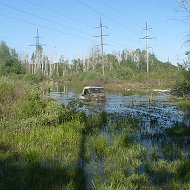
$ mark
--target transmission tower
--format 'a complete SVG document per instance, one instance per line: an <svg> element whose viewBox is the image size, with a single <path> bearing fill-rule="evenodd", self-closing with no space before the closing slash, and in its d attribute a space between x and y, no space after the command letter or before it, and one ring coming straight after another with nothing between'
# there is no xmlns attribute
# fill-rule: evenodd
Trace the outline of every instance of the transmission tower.
<svg viewBox="0 0 190 190"><path fill-rule="evenodd" d="M36 43L34 44L29 45L31 46L35 46L36 48L35 52L35 56L34 67L35 65L34 69L34 73L35 73L37 69L41 69L43 73L44 69L44 66L42 62L42 46L46 44L41 44L40 42L40 38L39 33L37 28L37 36L35 37L36 39Z"/></svg>
<svg viewBox="0 0 190 190"><path fill-rule="evenodd" d="M153 28L148 28L148 25L146 21L146 28L143 30L146 30L146 36L142 38L138 38L141 39L147 40L146 41L146 55L147 69L147 75L149 72L149 55L148 48L149 50L148 41L150 39L155 39L155 37L149 37L148 32L148 31L152 29Z"/></svg>
<svg viewBox="0 0 190 190"><path fill-rule="evenodd" d="M104 35L103 32L103 28L109 28L107 26L103 26L102 23L101 16L100 19L100 26L95 28L100 28L100 35L96 36L93 37L100 37L101 41L100 46L101 44L101 52L102 56L101 54L102 59L102 63L103 75L103 77L105 72L104 69L105 71L104 58L104 45L108 45L106 44L104 44L103 41L103 36L107 36L109 35Z"/></svg>

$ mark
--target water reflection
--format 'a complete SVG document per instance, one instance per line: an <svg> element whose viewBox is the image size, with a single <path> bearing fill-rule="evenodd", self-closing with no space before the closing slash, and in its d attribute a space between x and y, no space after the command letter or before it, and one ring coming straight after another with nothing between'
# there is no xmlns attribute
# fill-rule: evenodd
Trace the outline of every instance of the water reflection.
<svg viewBox="0 0 190 190"><path fill-rule="evenodd" d="M142 130L145 129L148 133L152 134L163 131L166 128L170 127L175 124L178 123L189 126L190 124L188 113L181 110L173 103L169 102L170 95L161 95L153 97L153 103L150 104L148 100L148 96L139 96L135 95L131 96L109 95L108 94L105 102L85 102L84 106L83 106L82 110L87 112L92 111L102 111L104 110L109 113L115 113L115 112L120 114L124 117L129 113L135 118L140 118L141 122L141 126ZM51 98L54 98L63 103L67 105L69 101L79 99L79 95L74 92L70 91L66 93L62 92L51 92L50 95Z"/></svg>
<svg viewBox="0 0 190 190"><path fill-rule="evenodd" d="M66 93L64 92L50 92L50 97L59 101L67 105L68 103L69 102L73 100L78 99L78 95L74 92L71 91Z"/></svg>
<svg viewBox="0 0 190 190"><path fill-rule="evenodd" d="M183 126L190 126L190 119L187 113L181 110L173 103L169 101L170 96L163 95L155 96L152 104L150 104L148 100L148 96L127 96L111 95L107 95L107 98L105 102L86 102L81 109L86 112L95 112L104 111L104 110L108 113L118 115L124 118L129 114L134 118L139 120L139 129L133 135L135 141L142 144L146 146L157 147L158 156L164 159L170 160L174 160L182 156L186 157L190 151L189 145L190 143L190 137L181 138L169 137L165 134L165 129L177 124ZM63 93L51 92L50 96L66 104L70 101L78 98L77 94L73 92Z"/></svg>

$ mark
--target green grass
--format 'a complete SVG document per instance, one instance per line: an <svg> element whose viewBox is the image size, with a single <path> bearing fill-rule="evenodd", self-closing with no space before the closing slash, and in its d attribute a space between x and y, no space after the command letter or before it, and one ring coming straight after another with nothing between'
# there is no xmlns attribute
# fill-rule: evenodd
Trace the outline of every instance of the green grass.
<svg viewBox="0 0 190 190"><path fill-rule="evenodd" d="M190 127L184 126L174 126L174 127L166 129L166 134L170 136L180 136L178 137L183 136L190 136Z"/></svg>
<svg viewBox="0 0 190 190"><path fill-rule="evenodd" d="M184 109L189 111L190 109L190 100L184 100L179 102L179 106Z"/></svg>
<svg viewBox="0 0 190 190"><path fill-rule="evenodd" d="M130 115L120 120L115 114L116 118L109 121L110 116L105 113L94 113L83 121L76 119L66 123L53 126L32 126L28 127L24 126L6 126L0 128L0 164L1 172L0 189L41 189L46 189L59 190L63 189L82 190L89 189L86 187L92 187L95 189L105 189L116 190L132 189L136 190L141 189L145 190L154 189L169 189L181 187L188 190L190 175L189 158L185 162L184 157L179 157L179 160L171 161L164 160L159 156L157 146L153 149L149 147L145 147L137 143L131 136L134 132L138 130L137 121L133 120ZM167 147L163 150L163 154L170 157L175 148ZM81 166L81 158L85 163ZM90 174L90 177L86 174Z"/></svg>
<svg viewBox="0 0 190 190"><path fill-rule="evenodd" d="M21 81L15 81L12 79L3 78L0 83L0 109L1 113L0 128L0 189L11 190L13 189L18 190L41 190L45 189L58 190L85 190L90 189L105 190L121 190L132 189L137 190L164 189L189 189L190 185L190 166L189 157L184 157L182 149L174 144L169 144L162 147L145 147L138 142L132 135L140 130L139 122L129 114L124 117L116 113L110 114L105 112L85 114L78 111L80 103L76 101L72 102L67 106L50 99L46 100L41 95L43 88L37 85L33 85L26 82L20 87ZM172 137L182 137L190 135L190 131L188 127L177 126L166 130L166 134Z"/></svg>
<svg viewBox="0 0 190 190"><path fill-rule="evenodd" d="M23 189L83 189L85 185L84 171L76 165L80 162L80 144L82 136L81 133L82 128L79 121L73 121L67 124L51 127L46 126L42 127L25 127L13 128L11 127L0 129L0 158L1 178L0 189L21 189L21 185Z"/></svg>
<svg viewBox="0 0 190 190"><path fill-rule="evenodd" d="M154 148L150 147L146 147L139 144L136 141L131 135L132 134L139 130L138 125L138 121L134 120L129 114L126 118L120 118L118 114L114 114L110 116L112 119L102 128L98 127L98 133L91 131L92 133L87 133L86 144L87 170L89 170L91 177L91 182L94 189L108 189L112 190L139 189L147 190L152 189L179 189L180 186L183 190L188 189L189 185L188 180L190 179L188 159L190 158L185 158L181 149L173 144L164 147L160 150L156 145ZM96 124L90 120L93 128L95 126L101 126L96 119Z"/></svg>

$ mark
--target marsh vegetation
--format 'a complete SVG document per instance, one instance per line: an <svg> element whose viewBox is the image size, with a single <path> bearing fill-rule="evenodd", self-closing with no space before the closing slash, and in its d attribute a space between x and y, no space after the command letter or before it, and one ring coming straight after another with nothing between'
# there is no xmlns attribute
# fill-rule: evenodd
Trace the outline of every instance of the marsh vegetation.
<svg viewBox="0 0 190 190"><path fill-rule="evenodd" d="M156 95L150 92L153 87L170 88L176 75L185 76L175 87L176 93L182 92L181 96L188 98L189 71L182 73L168 63L160 63L156 59L157 71L152 71L149 78L145 72L136 72L130 60L123 59L120 65L113 61L114 72L107 70L106 75L101 77L100 67L87 71L71 71L64 76L63 86L56 86L63 76L54 76L47 78L38 72L34 75L27 74L26 68L21 65L17 55L9 48L6 56L2 58L1 66L0 95L0 189L5 190L40 190L44 189L61 190L96 190L157 189L190 189L190 166L189 147L190 143L189 130L190 121L189 114L189 103L188 99L178 104L171 103L168 95ZM73 92L65 95L66 89L65 84L73 88L77 85L77 89L87 83L104 84L110 93L104 104L84 104L76 99L77 95ZM48 93L55 88L57 92ZM6 43L0 45L6 49ZM125 68L130 68L132 67L127 73ZM81 84L75 83L80 79ZM116 91L121 94L112 94ZM165 78L161 82L160 78ZM65 91L61 93L57 91Z"/></svg>
<svg viewBox="0 0 190 190"><path fill-rule="evenodd" d="M42 97L44 87L37 85L29 80L30 82L8 78L2 78L0 85L1 94L0 99L1 126L0 131L0 189L12 190L35 189L50 189L59 190L71 189L75 190L96 189L116 189L120 190L129 189L189 189L190 166L189 149L190 141L188 124L189 120L184 111L173 105L165 104L166 100L155 96L155 100L152 104L148 104L147 97L143 97L132 96L132 98L112 95L107 99L107 104L90 110L88 106L76 100L64 104L61 100L62 95L57 94L59 101L51 98ZM172 119L176 117L176 113L180 116L178 121ZM170 122L165 120L170 118ZM154 105L157 101L159 104ZM22 82L22 86L18 85ZM122 104L118 103L122 100Z"/></svg>

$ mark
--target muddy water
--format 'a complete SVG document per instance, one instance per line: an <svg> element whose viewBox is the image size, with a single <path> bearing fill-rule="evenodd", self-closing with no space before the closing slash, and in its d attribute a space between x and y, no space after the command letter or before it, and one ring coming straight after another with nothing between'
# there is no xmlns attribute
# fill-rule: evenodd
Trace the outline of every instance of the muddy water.
<svg viewBox="0 0 190 190"><path fill-rule="evenodd" d="M129 114L134 118L138 119L139 123L139 128L132 136L136 143L139 143L149 148L150 151L148 151L146 157L151 157L152 151L153 149L156 153L156 157L170 162L175 160L182 159L186 159L190 153L190 137L170 137L165 134L165 129L177 125L186 126L190 126L190 120L189 113L187 113L178 108L175 103L170 102L170 95L164 95L154 96L152 101L150 102L148 96L139 96L135 95L131 96L107 95L107 99L104 103L90 102L92 103L87 103L80 109L87 113L92 112L96 112L105 111L111 115L114 115L114 113L121 118L125 117ZM96 163L97 171L101 173L102 180L104 177L104 172L102 168L103 164L101 159L97 160L96 155L92 155L90 163L84 164L87 169L85 171L87 175L87 183L88 189L92 189L92 179L93 177L91 169L94 163ZM50 96L66 104L70 101L74 99L78 99L78 95L73 92L69 92L66 96L64 93L55 93L51 92ZM145 173L145 168L143 164L138 173ZM102 132L107 133L107 130ZM151 176L154 178L154 175Z"/></svg>
<svg viewBox="0 0 190 190"><path fill-rule="evenodd" d="M173 103L169 101L170 97L169 95L165 95L153 96L151 103L148 96L139 96L135 95L131 96L107 95L106 101L103 103L95 102L87 103L80 109L88 113L93 112L105 111L108 113L118 113L121 117L125 117L128 113L132 115L133 118L137 118L139 121L140 128L134 135L136 140L140 143L146 146L152 146L156 145L160 152L162 158L163 156L161 150L167 145L172 144L172 148L180 148L183 152L190 153L190 137L173 138L175 137L168 137L164 132L166 128L169 128L175 125L190 126L190 120L189 113L184 112ZM57 93L51 92L50 96L66 104L71 100L78 99L78 95L74 92L70 92L67 94L55 92ZM177 155L172 158L170 156L169 160L177 159Z"/></svg>
<svg viewBox="0 0 190 190"><path fill-rule="evenodd" d="M175 124L178 123L186 125L190 125L189 117L187 113L181 110L173 103L169 101L170 97L169 95L164 95L154 96L152 101L150 102L148 96L139 96L135 95L131 96L108 95L105 103L95 102L87 103L80 109L86 112L90 112L91 111L96 112L104 110L109 113L118 113L124 116L130 113L133 117L141 119L141 124L142 128L146 128L146 132L147 131L152 134L160 132L164 129L170 127ZM59 92L51 92L50 97L54 98L66 104L72 100L78 99L78 95L74 92L70 92L66 94Z"/></svg>

